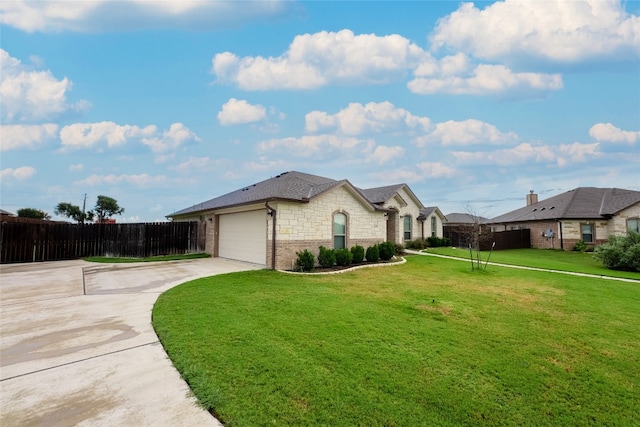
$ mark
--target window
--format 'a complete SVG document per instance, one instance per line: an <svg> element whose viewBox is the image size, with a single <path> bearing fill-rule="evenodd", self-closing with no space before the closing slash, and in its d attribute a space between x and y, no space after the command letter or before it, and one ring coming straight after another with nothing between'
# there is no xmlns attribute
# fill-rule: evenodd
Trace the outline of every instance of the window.
<svg viewBox="0 0 640 427"><path fill-rule="evenodd" d="M594 243L594 228L593 224L581 224L581 231L582 241L585 243Z"/></svg>
<svg viewBox="0 0 640 427"><path fill-rule="evenodd" d="M640 233L640 218L629 218L627 221L627 229L628 231L632 231L638 233Z"/></svg>
<svg viewBox="0 0 640 427"><path fill-rule="evenodd" d="M341 249L346 248L346 238L347 218L345 214L341 213L335 213L333 219L333 231L334 249Z"/></svg>
<svg viewBox="0 0 640 427"><path fill-rule="evenodd" d="M437 220L435 216L432 216L431 219L431 235L432 237L436 237L437 235Z"/></svg>
<svg viewBox="0 0 640 427"><path fill-rule="evenodd" d="M404 240L408 241L411 240L411 230L412 220L411 216L405 214L404 219Z"/></svg>

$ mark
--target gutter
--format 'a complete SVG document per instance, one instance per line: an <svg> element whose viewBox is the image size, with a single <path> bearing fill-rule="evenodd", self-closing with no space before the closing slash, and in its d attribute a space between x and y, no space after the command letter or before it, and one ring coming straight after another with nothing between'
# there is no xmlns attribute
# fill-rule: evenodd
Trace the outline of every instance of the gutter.
<svg viewBox="0 0 640 427"><path fill-rule="evenodd" d="M276 217L277 211L269 205L269 201L265 201L265 206L268 211L268 215L272 217L272 246L271 269L275 271L276 255Z"/></svg>

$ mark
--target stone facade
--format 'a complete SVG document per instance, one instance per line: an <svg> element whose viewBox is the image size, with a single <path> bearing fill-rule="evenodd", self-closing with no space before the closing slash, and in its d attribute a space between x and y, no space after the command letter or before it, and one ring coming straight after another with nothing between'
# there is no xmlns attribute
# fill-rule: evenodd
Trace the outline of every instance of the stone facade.
<svg viewBox="0 0 640 427"><path fill-rule="evenodd" d="M630 219L635 219L640 218L640 202L634 205L627 208L621 211L609 221L607 232L607 235L623 235L627 233L627 221Z"/></svg>
<svg viewBox="0 0 640 427"><path fill-rule="evenodd" d="M404 244L407 240L414 240L422 237L422 223L416 219L420 214L421 207L414 199L404 187L397 192L400 197L396 196L385 202L383 206L384 208L397 210L395 214L390 214L388 220L393 222L389 226L388 231L387 240L399 244ZM408 239L404 239L404 217L408 215L411 219L411 237ZM425 228L429 225L425 223Z"/></svg>
<svg viewBox="0 0 640 427"><path fill-rule="evenodd" d="M344 213L347 218L347 224L346 247L349 248L357 244L366 247L386 240L386 221L383 212L372 210L367 204L362 202L345 187L338 187L311 200L307 203L275 202L270 204L276 211L276 269L290 269L297 258L297 253L307 249L317 257L320 245L333 249L333 214L338 213ZM272 231L269 231L267 237L267 265L271 266L272 248ZM274 220L270 218L268 222L268 230L272 230Z"/></svg>

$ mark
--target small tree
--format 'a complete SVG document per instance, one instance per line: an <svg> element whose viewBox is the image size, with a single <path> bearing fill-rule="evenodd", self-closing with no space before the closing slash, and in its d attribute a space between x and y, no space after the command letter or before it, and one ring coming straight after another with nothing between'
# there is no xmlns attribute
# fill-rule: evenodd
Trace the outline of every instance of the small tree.
<svg viewBox="0 0 640 427"><path fill-rule="evenodd" d="M17 217L47 220L51 218L49 214L41 210L33 208L22 208L17 211Z"/></svg>
<svg viewBox="0 0 640 427"><path fill-rule="evenodd" d="M60 202L54 210L54 214L70 218L77 222L77 223L82 224L86 221L92 221L95 214L91 211L85 213L77 206L70 203L64 202Z"/></svg>
<svg viewBox="0 0 640 427"><path fill-rule="evenodd" d="M103 195L99 195L94 209L95 214L97 217L97 222L100 223L113 215L119 215L124 213L124 208L119 207L117 201L113 198Z"/></svg>

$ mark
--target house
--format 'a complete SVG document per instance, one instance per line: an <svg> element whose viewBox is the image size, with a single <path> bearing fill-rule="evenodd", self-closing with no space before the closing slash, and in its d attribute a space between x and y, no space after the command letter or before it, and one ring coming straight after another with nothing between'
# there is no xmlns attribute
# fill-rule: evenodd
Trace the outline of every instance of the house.
<svg viewBox="0 0 640 427"><path fill-rule="evenodd" d="M526 206L507 213L487 221L495 232L520 229L529 229L531 236L531 246L537 248L558 248L572 251L577 242L582 241L590 246L605 243L609 235L624 235L629 230L639 232L640 212L640 192L626 189L611 188L580 187L538 202L538 195L532 192L526 196Z"/></svg>
<svg viewBox="0 0 640 427"><path fill-rule="evenodd" d="M450 213L445 216L447 220L443 225L443 235L450 240L451 245L459 247L466 247L475 240L474 234L476 236L480 230L483 235L487 235L488 228L485 224L487 218L466 213Z"/></svg>
<svg viewBox="0 0 640 427"><path fill-rule="evenodd" d="M357 244L367 247L380 242L389 241L399 244L424 236L426 221L427 229L435 223L437 235L442 235L442 215L436 208L429 212L406 184L367 189L359 189L347 180L339 180L293 171L289 171L266 180L178 211L166 216L175 221L201 221L206 223L206 251L213 256L240 260L265 265L273 269L292 269L299 252L307 249L317 255L319 245L331 248L349 248Z"/></svg>

